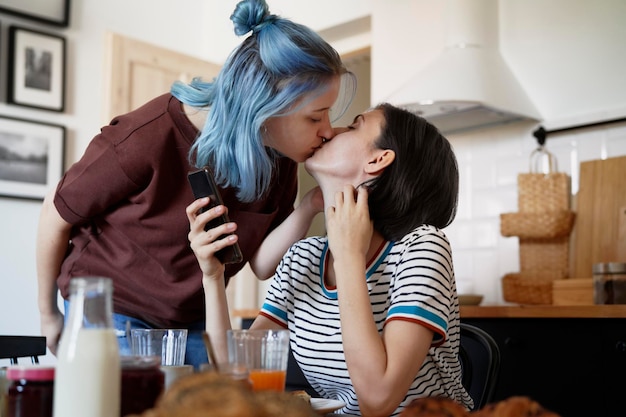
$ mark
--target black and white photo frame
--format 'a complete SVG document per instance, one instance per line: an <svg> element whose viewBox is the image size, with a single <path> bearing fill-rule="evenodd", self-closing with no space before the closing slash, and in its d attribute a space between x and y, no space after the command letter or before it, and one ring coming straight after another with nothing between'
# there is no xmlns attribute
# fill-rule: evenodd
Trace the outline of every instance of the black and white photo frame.
<svg viewBox="0 0 626 417"><path fill-rule="evenodd" d="M64 111L65 103L65 77L66 45L65 38L58 35L37 31L16 26L9 26L9 34L7 92L7 103L59 112Z"/></svg>
<svg viewBox="0 0 626 417"><path fill-rule="evenodd" d="M29 199L42 200L50 189L56 186L64 171L65 138L66 130L64 126L5 116L0 116L0 196Z"/></svg>
<svg viewBox="0 0 626 417"><path fill-rule="evenodd" d="M9 14L32 20L41 23L62 27L69 27L70 5L70 0L0 0L0 12Z"/></svg>

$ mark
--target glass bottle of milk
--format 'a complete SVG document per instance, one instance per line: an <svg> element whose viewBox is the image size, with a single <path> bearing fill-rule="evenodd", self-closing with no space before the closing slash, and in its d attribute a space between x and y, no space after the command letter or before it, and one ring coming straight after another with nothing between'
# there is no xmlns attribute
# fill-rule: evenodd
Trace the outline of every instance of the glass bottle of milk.
<svg viewBox="0 0 626 417"><path fill-rule="evenodd" d="M54 390L53 417L120 417L121 371L119 349L112 318L112 279L95 277L93 278L75 278L70 281L69 313L63 330L57 355Z"/></svg>

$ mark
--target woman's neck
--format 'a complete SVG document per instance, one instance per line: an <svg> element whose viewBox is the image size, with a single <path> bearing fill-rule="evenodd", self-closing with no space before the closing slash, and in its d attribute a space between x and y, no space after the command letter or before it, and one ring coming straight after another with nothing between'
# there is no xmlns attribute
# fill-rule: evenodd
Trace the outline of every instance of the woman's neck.
<svg viewBox="0 0 626 417"><path fill-rule="evenodd" d="M314 178L321 188L324 200L324 212L330 207L335 206L335 196L337 192L342 192L346 184L352 184L355 189L362 183L368 179L365 178L349 180L345 178L326 178L322 179L318 177L314 177ZM355 196L356 199L356 193Z"/></svg>
<svg viewBox="0 0 626 417"><path fill-rule="evenodd" d="M345 183L345 180L341 180L335 181L335 184L331 185L332 180L327 179L320 181L318 178L318 183L320 183L324 199L325 212L330 207L335 205L335 194L339 191L343 191L343 187ZM385 239L380 233L375 230L374 229L366 255L366 262L369 263L376 254ZM329 250L328 254L329 258L329 267L326 273L326 277L325 277L327 285L335 286L336 284L334 269L332 266L334 259L333 255ZM363 180L358 182L359 185ZM340 185L339 182L343 182Z"/></svg>
<svg viewBox="0 0 626 417"><path fill-rule="evenodd" d="M366 273L368 267L371 262L376 255L384 241L385 240L381 234L375 230L374 231L367 251L366 258L366 262L365 269L364 273ZM327 286L336 287L336 277L333 265L334 263L334 259L333 255L329 250L327 255L328 257L328 267L325 271L325 275L324 279Z"/></svg>

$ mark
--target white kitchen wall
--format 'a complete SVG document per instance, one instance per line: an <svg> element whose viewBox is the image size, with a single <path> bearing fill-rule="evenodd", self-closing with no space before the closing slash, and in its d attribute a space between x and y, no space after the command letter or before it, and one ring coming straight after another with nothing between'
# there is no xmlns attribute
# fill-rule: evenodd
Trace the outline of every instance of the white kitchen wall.
<svg viewBox="0 0 626 417"><path fill-rule="evenodd" d="M483 304L502 304L501 278L506 273L519 271L518 241L516 237L505 238L500 235L499 213L517 211L517 174L528 171L528 158L537 145L532 133L541 124L548 130L557 129L599 121L626 117L626 27L626 2L619 0L601 0L591 3L584 0L505 0L499 2L500 42L501 53L541 114L541 122L521 122L496 128L449 135L458 157L461 181L458 217L446 231L452 243L456 275L465 292L479 293L485 296ZM393 92L400 89L443 51L447 38L445 1L415 0L395 0L391 2L374 2L372 12L372 102L384 101ZM570 131L548 137L547 146L558 158L560 170L571 174L573 194L577 191L579 165L581 161L626 155L626 122L588 129Z"/></svg>
<svg viewBox="0 0 626 417"><path fill-rule="evenodd" d="M541 112L547 128L556 128L613 115L626 115L626 43L626 3L622 0L501 0L501 39L502 51ZM166 0L98 1L72 0L71 28L61 29L35 24L27 20L0 14L0 54L6 54L7 26L13 24L66 36L68 43L67 82L67 110L62 114L10 106L0 101L0 114L62 124L68 128L66 166L78 159L89 141L102 124L102 73L105 32L109 30L212 61L221 62L239 39L234 36L229 18L236 0L187 0L183 3ZM515 175L527 168L526 159L535 145L531 133L537 125L522 123L492 130L451 136L463 175L458 219L448 231L452 241L458 278L474 282L476 292L485 293L487 303L502 303L498 279L505 273L518 270L516 238L500 238L497 218L499 211L514 211L516 206ZM372 33L371 88L373 102L381 101L440 53L444 43L442 1L424 0L353 0L308 2L288 0L267 0L273 12L280 12L327 34L337 35L332 29L346 22L358 22L371 14ZM33 245L41 202L2 198L0 206L0 334L39 334ZM575 177L578 161L626 154L626 128L623 124L565 134L548 138L548 147L556 153L563 167ZM0 55L0 94L3 90L6 55ZM334 41L341 51L351 50L338 36ZM54 357L47 355L43 362L54 362ZM359 36L355 43L361 43L366 36Z"/></svg>

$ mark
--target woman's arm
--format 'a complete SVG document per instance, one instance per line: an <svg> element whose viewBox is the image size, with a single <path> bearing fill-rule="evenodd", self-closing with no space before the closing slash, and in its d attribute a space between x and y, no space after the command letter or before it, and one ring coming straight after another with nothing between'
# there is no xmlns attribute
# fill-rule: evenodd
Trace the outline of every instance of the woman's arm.
<svg viewBox="0 0 626 417"><path fill-rule="evenodd" d="M302 199L299 205L285 220L266 237L250 261L251 268L258 278L264 280L270 278L274 273L276 268L282 257L287 251L292 244L305 237L308 230L314 217L323 210L323 199L321 191L318 186L308 192Z"/></svg>
<svg viewBox="0 0 626 417"><path fill-rule="evenodd" d="M229 245L234 244L237 240L237 235L230 235L220 240L214 240L220 235L236 232L236 224L232 222L221 225L213 229L204 232L204 226L211 220L218 217L226 211L226 206L217 206L202 214L198 214L199 209L208 203L208 198L203 198L195 201L186 208L187 216L190 224L189 241L203 274L202 281L205 294L206 316L206 330L210 337L218 362L227 362L228 358L227 337L227 332L231 327L225 284L224 273L225 267L215 256L216 252ZM281 328L277 324L263 317L258 317L253 324L253 328Z"/></svg>
<svg viewBox="0 0 626 417"><path fill-rule="evenodd" d="M392 321L387 324L382 337L378 333L373 317L365 275L367 253L374 233L367 206L367 189L359 188L356 202L354 198L354 188L347 186L343 192L337 194L335 207L329 208L326 213L329 243L333 259L333 266L336 279L344 349L348 370L359 401L359 406L363 416L388 416L397 408L408 390L426 356L432 340L433 332L422 326L414 323L399 321Z"/></svg>
<svg viewBox="0 0 626 417"><path fill-rule="evenodd" d="M60 216L53 203L55 189L44 198L40 215L36 243L36 262L38 286L38 306L40 314L41 334L46 337L46 344L50 351L55 355L63 326L63 316L57 305L57 296L58 288L55 282L60 273L62 263L68 248L71 225Z"/></svg>
<svg viewBox="0 0 626 417"><path fill-rule="evenodd" d="M188 235L190 246L196 257L203 274L202 281L205 294L206 316L206 330L210 337L218 362L226 362L228 358L226 335L226 331L231 328L225 285L224 271L226 267L215 257L215 253L225 247L236 243L238 238L236 234L229 234L236 231L236 224L232 222L223 224L213 229L204 232L204 226L211 220L218 217L227 211L223 204L198 215L198 210L208 204L210 198L206 197L194 201L186 209L187 216L190 224L190 231ZM228 234L225 238L216 240L220 235Z"/></svg>

